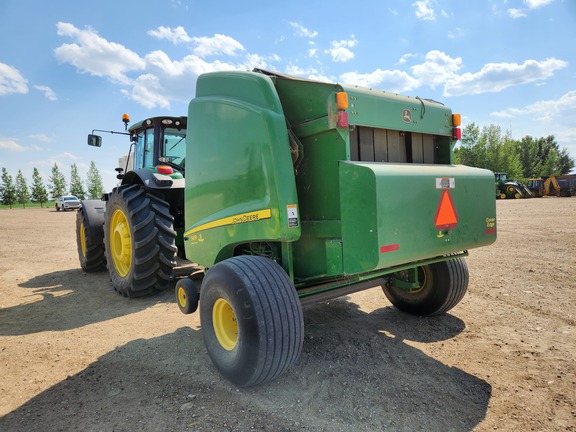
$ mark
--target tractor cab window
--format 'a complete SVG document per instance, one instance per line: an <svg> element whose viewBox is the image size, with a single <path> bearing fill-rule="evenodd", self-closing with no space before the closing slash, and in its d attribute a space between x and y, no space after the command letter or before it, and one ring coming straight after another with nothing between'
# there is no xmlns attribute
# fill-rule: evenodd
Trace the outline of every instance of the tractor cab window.
<svg viewBox="0 0 576 432"><path fill-rule="evenodd" d="M170 128L166 128L164 131L164 136L162 150L162 156L168 158L169 161L180 166L185 167L185 161L186 149L185 138L186 134L185 130L181 130Z"/></svg>
<svg viewBox="0 0 576 432"><path fill-rule="evenodd" d="M144 162L143 167L151 167L155 166L154 161L154 129L150 128L145 131L146 139L145 137L144 154Z"/></svg>
<svg viewBox="0 0 576 432"><path fill-rule="evenodd" d="M155 129L151 128L138 133L136 142L134 166L135 169L146 167L154 167L154 130Z"/></svg>

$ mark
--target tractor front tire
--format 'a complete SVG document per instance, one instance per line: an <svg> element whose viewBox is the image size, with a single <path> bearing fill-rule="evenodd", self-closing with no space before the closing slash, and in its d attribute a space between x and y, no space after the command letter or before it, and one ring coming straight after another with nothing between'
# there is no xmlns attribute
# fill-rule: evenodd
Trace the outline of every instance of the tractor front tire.
<svg viewBox="0 0 576 432"><path fill-rule="evenodd" d="M460 302L467 291L469 279L468 269L465 260L460 258L450 260L419 267L418 272L419 288L410 290L392 286L384 286L383 289L386 296L395 307L404 312L419 316L431 316L446 313Z"/></svg>
<svg viewBox="0 0 576 432"><path fill-rule="evenodd" d="M115 188L109 196L104 225L104 240L109 272L115 290L126 297L136 297L150 294L168 288L173 278L175 262L175 255L177 248L175 244L176 233L173 228L173 217L169 211L169 204L141 185L123 185Z"/></svg>
<svg viewBox="0 0 576 432"><path fill-rule="evenodd" d="M234 257L221 262L212 267L204 278L200 292L200 316L204 341L209 355L216 367L224 377L238 387L246 387L265 383L279 376L297 361L303 348L304 328L302 308L295 289L288 275L276 262L264 257L247 255Z"/></svg>
<svg viewBox="0 0 576 432"><path fill-rule="evenodd" d="M104 219L105 203L100 200L101 206L99 207L91 206L87 207L86 204L79 208L76 218L76 233L78 254L81 267L85 272L94 272L101 271L106 269L106 259L105 255L103 227Z"/></svg>

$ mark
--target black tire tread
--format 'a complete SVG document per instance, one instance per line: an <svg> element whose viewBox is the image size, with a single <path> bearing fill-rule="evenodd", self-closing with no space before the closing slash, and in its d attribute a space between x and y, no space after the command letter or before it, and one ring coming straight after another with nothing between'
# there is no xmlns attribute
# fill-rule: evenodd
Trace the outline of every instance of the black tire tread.
<svg viewBox="0 0 576 432"><path fill-rule="evenodd" d="M217 264L209 270L206 280L210 279L210 272L218 268L225 267L242 280L243 288L247 291L254 310L255 319L259 324L260 334L256 364L251 365L251 371L246 373L242 376L225 376L236 385L240 387L246 387L262 384L274 379L283 373L298 360L303 346L304 335L303 312L295 289L285 271L276 262L264 257L244 255L231 258ZM217 362L209 349L210 354L217 367ZM203 288L199 291L203 294Z"/></svg>
<svg viewBox="0 0 576 432"><path fill-rule="evenodd" d="M420 316L433 316L443 314L455 307L462 299L467 291L469 280L468 268L464 259L460 257L432 264L428 266L431 270L427 270L432 272L433 284L424 295L416 294L406 294L399 288L383 286L383 290L386 296L395 307L407 313Z"/></svg>
<svg viewBox="0 0 576 432"><path fill-rule="evenodd" d="M131 271L125 278L121 278L116 272L109 251L106 255L110 263L110 274L115 290L126 297L136 297L150 294L167 289L173 279L176 248L175 243L176 233L173 228L173 218L169 211L169 204L141 185L124 185L115 189L110 195L109 206L115 203L126 210L125 214L131 227L132 244L134 257ZM109 230L111 214L106 216L104 229L105 245L109 244Z"/></svg>
<svg viewBox="0 0 576 432"><path fill-rule="evenodd" d="M77 246L81 268L86 272L96 272L106 270L106 260L103 236L104 236L102 227L93 227L93 234L89 235L91 231L89 226L89 222L84 208L81 207L77 213L76 220ZM80 230L83 223L86 246L86 255L83 254L80 239Z"/></svg>

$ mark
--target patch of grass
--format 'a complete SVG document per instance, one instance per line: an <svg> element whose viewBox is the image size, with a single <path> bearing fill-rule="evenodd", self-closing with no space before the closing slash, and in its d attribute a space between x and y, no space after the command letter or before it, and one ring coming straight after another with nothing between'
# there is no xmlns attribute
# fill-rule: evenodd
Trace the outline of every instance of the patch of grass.
<svg viewBox="0 0 576 432"><path fill-rule="evenodd" d="M55 203L54 201L50 201L42 204L33 202L29 202L25 204L25 208L53 208ZM10 206L2 204L0 204L0 210L2 210L6 209L10 210ZM23 208L22 204L17 203L13 205L12 206L13 209L19 208Z"/></svg>

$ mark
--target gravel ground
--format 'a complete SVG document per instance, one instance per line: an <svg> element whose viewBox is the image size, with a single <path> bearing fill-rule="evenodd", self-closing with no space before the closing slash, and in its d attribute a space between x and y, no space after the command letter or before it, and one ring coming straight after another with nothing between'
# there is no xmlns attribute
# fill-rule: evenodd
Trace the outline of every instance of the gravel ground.
<svg viewBox="0 0 576 432"><path fill-rule="evenodd" d="M113 291L107 273L84 274L79 267L75 241L75 212L57 213L52 209L17 209L0 211L0 430L5 431L298 431L484 431L493 430L576 431L576 315L576 198L548 198L498 201L498 241L489 247L469 251L470 286L466 298L448 314L433 318L418 318L401 313L389 304L379 287L304 309L305 339L302 357L286 374L263 386L239 390L219 376L205 352L197 313L186 317L179 312L171 291L135 301L123 298ZM181 277L189 271L185 266L177 271Z"/></svg>

